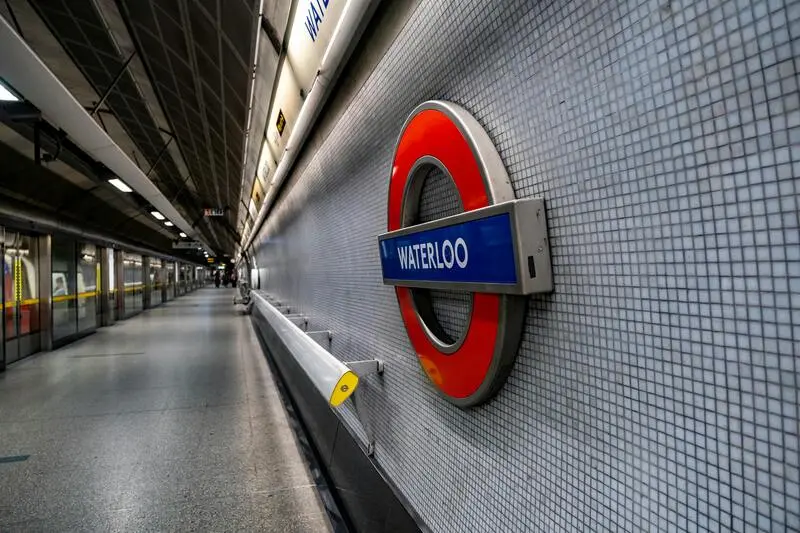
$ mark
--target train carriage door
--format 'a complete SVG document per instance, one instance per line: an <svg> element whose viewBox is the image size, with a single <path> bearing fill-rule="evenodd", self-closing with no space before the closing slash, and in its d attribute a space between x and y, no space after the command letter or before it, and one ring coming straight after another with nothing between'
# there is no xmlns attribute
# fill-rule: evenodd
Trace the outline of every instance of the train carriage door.
<svg viewBox="0 0 800 533"><path fill-rule="evenodd" d="M0 301L3 310L2 333L2 352L0 355L0 371L5 370L7 358L6 340L11 334L13 337L13 332L9 332L7 326L7 321L8 311L7 302L13 302L13 283L12 264L6 259L6 233L4 228L0 228L0 235L2 238L0 241L0 252L3 258L2 262L3 270L3 288L0 292Z"/></svg>
<svg viewBox="0 0 800 533"><path fill-rule="evenodd" d="M9 364L19 359L19 344L18 339L19 335L18 310L15 282L19 272L15 268L17 260L16 249L18 234L14 232L5 231L3 242L3 272L4 276L3 291L4 331L4 341L5 363Z"/></svg>
<svg viewBox="0 0 800 533"><path fill-rule="evenodd" d="M8 364L34 353L41 349L38 282L38 270L36 238L14 232L4 231L2 244L4 281L2 302L4 317L3 325L4 349L4 363Z"/></svg>

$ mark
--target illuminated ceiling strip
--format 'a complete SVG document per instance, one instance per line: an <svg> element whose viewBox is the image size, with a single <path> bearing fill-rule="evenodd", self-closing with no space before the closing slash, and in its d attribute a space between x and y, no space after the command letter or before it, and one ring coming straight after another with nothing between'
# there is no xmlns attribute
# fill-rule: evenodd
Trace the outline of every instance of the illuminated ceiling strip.
<svg viewBox="0 0 800 533"><path fill-rule="evenodd" d="M10 101L15 102L20 100L13 92L0 81L0 101Z"/></svg>
<svg viewBox="0 0 800 533"><path fill-rule="evenodd" d="M133 191L130 187L121 180L117 178L109 179L109 183L119 190L123 192L129 193Z"/></svg>

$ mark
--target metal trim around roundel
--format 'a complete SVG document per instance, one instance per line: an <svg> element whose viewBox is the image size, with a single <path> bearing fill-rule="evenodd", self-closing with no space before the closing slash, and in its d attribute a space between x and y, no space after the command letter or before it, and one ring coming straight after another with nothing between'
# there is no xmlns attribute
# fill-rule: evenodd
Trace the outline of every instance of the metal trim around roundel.
<svg viewBox="0 0 800 533"><path fill-rule="evenodd" d="M507 172L490 138L475 118L462 108L449 102L429 101L417 107L408 118L397 143L390 180L388 206L388 231L402 229L410 218L407 213L409 184L415 164L422 158L434 158L445 168L456 185L465 212L514 199L514 195ZM453 352L445 353L432 342L413 302L412 288L396 287L397 299L410 341L425 372L443 396L454 404L464 407L480 404L492 397L503 385L513 365L522 329L527 299L519 296L481 293L473 293L472 312L463 342Z"/></svg>

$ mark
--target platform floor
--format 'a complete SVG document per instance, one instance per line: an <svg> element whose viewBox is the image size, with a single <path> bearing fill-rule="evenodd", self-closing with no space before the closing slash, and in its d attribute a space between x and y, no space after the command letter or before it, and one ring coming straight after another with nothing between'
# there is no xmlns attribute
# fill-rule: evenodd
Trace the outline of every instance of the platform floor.
<svg viewBox="0 0 800 533"><path fill-rule="evenodd" d="M203 289L121 322L59 350L37 355L10 366L0 377L0 531L241 531L318 532L331 530L301 454L248 317L236 315L232 303L233 289Z"/></svg>

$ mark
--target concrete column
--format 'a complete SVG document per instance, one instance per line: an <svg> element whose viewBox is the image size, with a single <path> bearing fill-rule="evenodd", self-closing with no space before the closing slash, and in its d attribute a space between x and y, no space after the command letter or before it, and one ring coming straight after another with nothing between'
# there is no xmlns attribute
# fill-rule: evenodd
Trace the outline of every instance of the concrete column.
<svg viewBox="0 0 800 533"><path fill-rule="evenodd" d="M37 238L38 252L38 281L40 337L41 351L52 351L53 336L52 331L52 239L51 235L42 235Z"/></svg>
<svg viewBox="0 0 800 533"><path fill-rule="evenodd" d="M147 309L152 307L151 294L152 286L152 282L150 279L150 256L143 256L142 260L143 276L144 285L143 304L143 309Z"/></svg>
<svg viewBox="0 0 800 533"><path fill-rule="evenodd" d="M102 247L100 251L101 291L101 299L100 303L101 307L101 326L106 326L113 325L115 321L116 293L116 264L114 254L114 250L111 248ZM113 272L113 284L111 279L112 275L111 269Z"/></svg>
<svg viewBox="0 0 800 533"><path fill-rule="evenodd" d="M116 273L115 276L115 298L116 318L121 320L125 315L125 296L124 273L124 254L122 250L115 250L115 256L114 261Z"/></svg>
<svg viewBox="0 0 800 533"><path fill-rule="evenodd" d="M162 303L166 303L167 301L168 272L167 263L163 258L161 262L161 267L159 273L159 277L161 285L160 290Z"/></svg>

